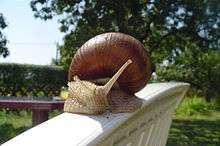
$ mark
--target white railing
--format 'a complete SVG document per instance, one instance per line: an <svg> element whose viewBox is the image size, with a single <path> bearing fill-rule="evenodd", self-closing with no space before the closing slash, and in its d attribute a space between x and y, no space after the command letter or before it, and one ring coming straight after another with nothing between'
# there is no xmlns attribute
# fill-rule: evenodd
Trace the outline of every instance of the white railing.
<svg viewBox="0 0 220 146"><path fill-rule="evenodd" d="M166 143L172 119L172 115L176 106L178 105L187 90L189 85L185 83L155 83L149 84L146 87L136 94L138 97L144 99L144 103L142 108L133 113L124 113L107 115L107 114L96 116L88 116L68 113L64 113L37 126L25 132L3 144L2 146L62 146L89 145L112 146L164 146Z"/></svg>

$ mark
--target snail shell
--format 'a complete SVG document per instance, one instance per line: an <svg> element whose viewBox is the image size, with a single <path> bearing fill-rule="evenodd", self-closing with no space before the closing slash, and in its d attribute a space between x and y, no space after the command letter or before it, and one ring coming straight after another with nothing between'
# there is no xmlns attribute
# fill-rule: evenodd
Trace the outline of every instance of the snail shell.
<svg viewBox="0 0 220 146"><path fill-rule="evenodd" d="M131 59L133 63L124 71L117 81L118 81L120 88L125 91L129 93L134 93L138 91L144 87L147 83L150 78L151 74L151 64L150 60L149 55L145 50L142 44L136 39L128 35L120 33L104 33L93 38L86 42L76 53L73 59L69 69L69 81L71 81L75 75L78 75L80 79L88 80L101 78L112 77L121 66L123 64L129 59Z"/></svg>
<svg viewBox="0 0 220 146"><path fill-rule="evenodd" d="M131 112L135 110L141 106L141 100L136 97L134 93L138 91L144 87L150 78L151 74L151 65L148 53L145 50L142 44L137 40L131 36L120 33L106 33L97 36L91 39L84 44L76 53L73 59L69 69L69 96L70 98L66 100L64 107L64 111L77 113L92 114L99 114L104 112L110 107L112 112ZM103 79L104 78L112 77L104 86L100 86L88 81L90 80ZM116 80L118 81L119 89L111 89Z"/></svg>

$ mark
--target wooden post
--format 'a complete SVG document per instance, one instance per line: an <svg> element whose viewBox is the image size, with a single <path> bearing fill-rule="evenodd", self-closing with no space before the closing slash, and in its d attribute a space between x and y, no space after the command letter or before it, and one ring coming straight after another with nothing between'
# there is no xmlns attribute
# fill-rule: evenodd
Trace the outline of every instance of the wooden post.
<svg viewBox="0 0 220 146"><path fill-rule="evenodd" d="M46 110L33 109L32 112L32 125L33 127L43 122L48 120L48 112L50 111Z"/></svg>

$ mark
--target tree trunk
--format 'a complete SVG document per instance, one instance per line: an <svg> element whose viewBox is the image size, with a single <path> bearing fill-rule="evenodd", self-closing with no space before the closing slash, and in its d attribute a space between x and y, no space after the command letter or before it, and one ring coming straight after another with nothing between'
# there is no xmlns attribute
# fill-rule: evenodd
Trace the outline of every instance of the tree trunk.
<svg viewBox="0 0 220 146"><path fill-rule="evenodd" d="M210 103L211 101L211 95L212 95L209 88L208 90L207 88L205 99L206 97L206 102Z"/></svg>

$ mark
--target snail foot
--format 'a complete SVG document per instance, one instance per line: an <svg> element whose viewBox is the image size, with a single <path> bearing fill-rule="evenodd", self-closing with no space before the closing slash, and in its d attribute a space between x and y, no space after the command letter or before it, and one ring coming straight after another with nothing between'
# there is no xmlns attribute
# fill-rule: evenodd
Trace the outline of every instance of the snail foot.
<svg viewBox="0 0 220 146"><path fill-rule="evenodd" d="M142 103L142 99L140 99L134 95L130 94L127 93L122 91L123 90L111 90L108 96L108 98L109 104L111 108L111 112L115 113L128 112L133 112L137 110L137 109L141 107Z"/></svg>
<svg viewBox="0 0 220 146"><path fill-rule="evenodd" d="M85 105L82 103L76 98L70 98L66 99L66 100L64 104L64 112L66 112L80 114L96 115L101 114L104 112L103 107L89 107L86 105Z"/></svg>

